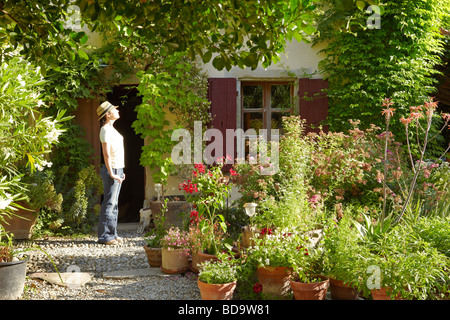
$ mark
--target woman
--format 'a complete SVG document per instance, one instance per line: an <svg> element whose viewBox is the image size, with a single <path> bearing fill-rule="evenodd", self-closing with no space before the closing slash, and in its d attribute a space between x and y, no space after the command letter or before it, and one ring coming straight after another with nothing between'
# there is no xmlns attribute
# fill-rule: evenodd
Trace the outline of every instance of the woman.
<svg viewBox="0 0 450 320"><path fill-rule="evenodd" d="M109 245L117 244L122 240L117 233L118 205L119 195L122 182L125 178L124 169L125 165L124 160L124 145L122 135L115 129L113 125L116 120L120 118L118 108L107 101L101 104L97 109L97 113L101 124L100 137L104 162L100 172L103 182L104 191L103 194L103 200L99 216L98 233L98 242Z"/></svg>

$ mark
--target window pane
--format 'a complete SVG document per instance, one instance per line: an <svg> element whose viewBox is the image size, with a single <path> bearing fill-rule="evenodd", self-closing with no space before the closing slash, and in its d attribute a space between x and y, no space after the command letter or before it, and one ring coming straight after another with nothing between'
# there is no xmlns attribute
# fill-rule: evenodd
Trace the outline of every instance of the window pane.
<svg viewBox="0 0 450 320"><path fill-rule="evenodd" d="M243 107L244 109L248 109L263 108L263 89L262 85L247 85L243 86Z"/></svg>
<svg viewBox="0 0 450 320"><path fill-rule="evenodd" d="M247 112L245 113L244 114L244 131L245 131L251 128L251 129L255 129L257 134L259 133L259 129L263 129L264 128L263 115L261 112L255 112L249 113L251 112Z"/></svg>
<svg viewBox="0 0 450 320"><path fill-rule="evenodd" d="M282 109L290 109L291 107L291 86L288 84L283 84L279 85L271 85L271 108Z"/></svg>
<svg viewBox="0 0 450 320"><path fill-rule="evenodd" d="M291 114L284 112L272 112L271 115L271 129L278 129L280 130L280 134L283 134L282 125L282 117L284 116L288 116Z"/></svg>

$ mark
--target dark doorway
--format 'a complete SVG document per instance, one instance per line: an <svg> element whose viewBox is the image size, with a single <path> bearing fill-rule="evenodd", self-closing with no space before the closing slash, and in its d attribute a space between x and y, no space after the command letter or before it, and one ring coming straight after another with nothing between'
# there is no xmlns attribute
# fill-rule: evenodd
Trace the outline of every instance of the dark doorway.
<svg viewBox="0 0 450 320"><path fill-rule="evenodd" d="M127 86L117 86L107 96L108 101L115 105L119 105L119 110L120 118L115 122L114 126L122 135L124 139L125 155L125 171L126 178L121 188L119 200L119 222L135 222L139 221L139 210L142 208L145 197L145 170L140 164L141 149L144 144L143 140L137 135L132 127L133 123L136 119L137 114L135 110L136 106L142 104L142 99L138 96L138 92L135 87Z"/></svg>

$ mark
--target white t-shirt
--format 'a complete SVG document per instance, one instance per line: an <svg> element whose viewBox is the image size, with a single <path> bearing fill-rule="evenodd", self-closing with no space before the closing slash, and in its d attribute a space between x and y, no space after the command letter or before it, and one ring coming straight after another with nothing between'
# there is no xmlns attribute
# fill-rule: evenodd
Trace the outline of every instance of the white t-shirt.
<svg viewBox="0 0 450 320"><path fill-rule="evenodd" d="M100 141L103 143L108 143L109 148L109 152L111 159L111 164L112 168L125 168L124 154L124 150L123 137L114 127L107 125L101 127L100 132Z"/></svg>

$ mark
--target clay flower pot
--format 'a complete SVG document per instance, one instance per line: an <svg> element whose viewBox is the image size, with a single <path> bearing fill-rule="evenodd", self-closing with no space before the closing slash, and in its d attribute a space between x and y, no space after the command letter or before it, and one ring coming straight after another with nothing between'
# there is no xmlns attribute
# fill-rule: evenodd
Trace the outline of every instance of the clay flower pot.
<svg viewBox="0 0 450 320"><path fill-rule="evenodd" d="M197 273L199 272L199 266L202 262L210 260L216 260L217 258L215 255L209 254L199 251L192 255L192 259L191 266L190 268L192 272Z"/></svg>
<svg viewBox="0 0 450 320"><path fill-rule="evenodd" d="M202 300L231 300L237 283L236 281L230 283L222 284L210 284L202 282L198 278L197 284L200 291L201 296Z"/></svg>
<svg viewBox="0 0 450 320"><path fill-rule="evenodd" d="M146 245L143 247L146 253L147 257L150 267L154 267L158 268L161 267L162 261L162 252L161 248L153 248Z"/></svg>
<svg viewBox="0 0 450 320"><path fill-rule="evenodd" d="M290 283L294 296L295 300L325 300L330 281L328 277L318 276L323 280L319 282L305 283L291 280Z"/></svg>
<svg viewBox="0 0 450 320"><path fill-rule="evenodd" d="M371 293L373 300L402 300L401 296L398 294L396 297L392 298L391 295L391 289L388 287L382 287L379 289L373 289L372 288Z"/></svg>
<svg viewBox="0 0 450 320"><path fill-rule="evenodd" d="M279 299L288 299L291 293L291 289L289 284L291 275L291 269L287 267L261 267L257 269L257 275L259 283L262 285L262 293L271 297Z"/></svg>
<svg viewBox="0 0 450 320"><path fill-rule="evenodd" d="M331 278L330 279L330 291L332 300L356 300L358 297L359 293L358 289L345 284L343 283L345 282Z"/></svg>
<svg viewBox="0 0 450 320"><path fill-rule="evenodd" d="M161 265L160 269L165 273L170 274L174 274L185 273L189 268L189 263L188 256L184 249L173 249L169 250L166 248L162 248L161 253L162 251L162 258Z"/></svg>

